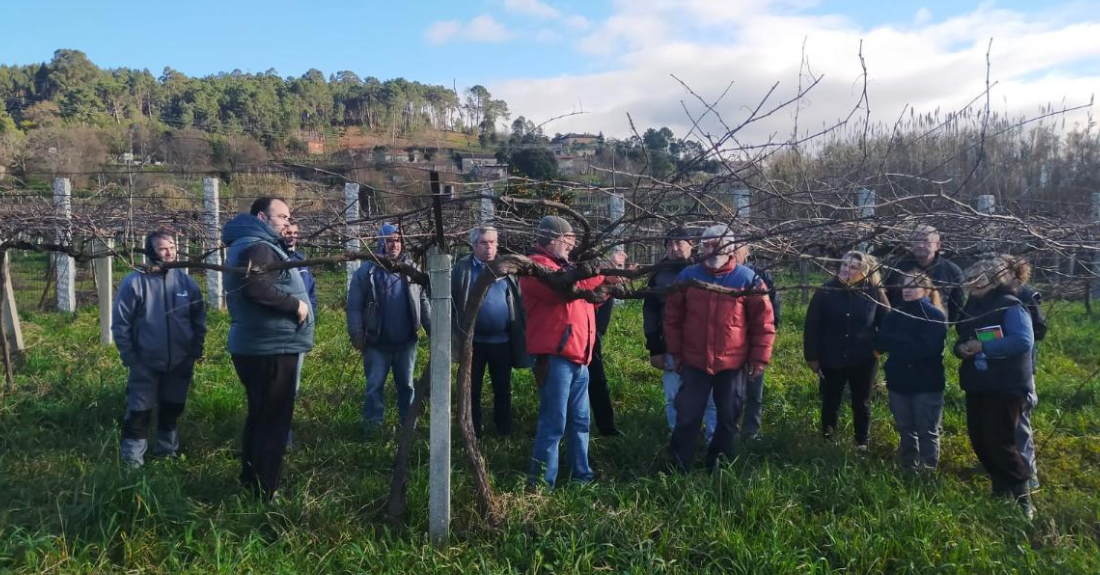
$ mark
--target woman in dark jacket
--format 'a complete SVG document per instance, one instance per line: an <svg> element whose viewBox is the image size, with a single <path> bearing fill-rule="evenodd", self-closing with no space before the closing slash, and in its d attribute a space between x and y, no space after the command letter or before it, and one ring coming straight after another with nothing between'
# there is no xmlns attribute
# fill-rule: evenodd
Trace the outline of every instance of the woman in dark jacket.
<svg viewBox="0 0 1100 575"><path fill-rule="evenodd" d="M1030 315L1016 295L1012 280L1011 263L1001 256L980 261L966 271L970 294L957 327L958 339L953 352L962 360L959 370L960 385L966 393L967 427L973 450L991 478L994 495L1011 497L1019 503L1028 517L1033 514L1028 487L1030 474L1026 460L1017 447L1015 433L1028 394L1034 391L1032 363L1034 336Z"/></svg>
<svg viewBox="0 0 1100 575"><path fill-rule="evenodd" d="M865 449L869 441L871 409L870 394L877 370L874 345L878 329L889 307L880 279L877 259L867 254L853 250L845 254L841 260L836 277L816 290L808 307L804 332L804 356L808 367L818 375L822 402L821 429L825 439L832 439L837 424L839 407L845 385L850 386L856 444L858 449Z"/></svg>
<svg viewBox="0 0 1100 575"><path fill-rule="evenodd" d="M899 456L902 467L908 470L916 470L923 466L928 469L936 469L939 460L940 431L944 401L945 378L943 356L947 332L946 314L943 309L939 293L928 275L920 272L903 279L900 304L888 313L878 333L877 350L889 355L884 365L890 406L899 435Z"/></svg>

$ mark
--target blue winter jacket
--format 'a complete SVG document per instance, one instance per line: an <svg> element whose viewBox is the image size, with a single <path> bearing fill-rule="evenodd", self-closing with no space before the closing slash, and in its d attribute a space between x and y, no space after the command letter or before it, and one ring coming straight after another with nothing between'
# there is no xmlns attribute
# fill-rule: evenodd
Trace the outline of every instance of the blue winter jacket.
<svg viewBox="0 0 1100 575"><path fill-rule="evenodd" d="M915 301L900 301L897 307L888 312L877 334L876 349L888 355L885 365L886 384L890 391L907 395L922 393L943 392L946 382L943 359L947 330L946 315L932 304L928 297Z"/></svg>
<svg viewBox="0 0 1100 575"><path fill-rule="evenodd" d="M112 308L112 334L123 363L127 366L141 365L156 371L167 371L202 356L206 331L206 308L199 286L181 269L171 269L156 273L132 272L122 280Z"/></svg>
<svg viewBox="0 0 1100 575"><path fill-rule="evenodd" d="M270 355L303 353L312 349L315 319L311 306L306 322L299 324L297 317L297 304L294 300L309 303L309 299L299 271L294 267L246 277L238 272L225 274L226 299L231 318L228 338L228 350L235 355ZM263 265L289 261L289 257L283 248L282 238L268 225L256 217L246 213L237 215L224 226L222 241L228 246L227 265L233 267L245 267L250 263Z"/></svg>

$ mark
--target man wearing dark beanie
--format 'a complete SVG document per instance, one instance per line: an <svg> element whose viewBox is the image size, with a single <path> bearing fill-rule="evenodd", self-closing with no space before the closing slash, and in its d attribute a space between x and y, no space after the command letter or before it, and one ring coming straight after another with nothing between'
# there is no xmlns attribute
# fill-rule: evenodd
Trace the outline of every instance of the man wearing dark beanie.
<svg viewBox="0 0 1100 575"><path fill-rule="evenodd" d="M522 277L520 283L528 319L526 335L528 351L535 359L534 373L539 392L539 407L536 432L529 478L529 483L538 483L540 476L550 487L554 485L558 474L560 441L565 438L573 482L590 482L594 475L588 461L590 414L588 395L588 365L592 359L596 331L593 305L581 299L569 299L537 278ZM575 243L575 235L569 222L558 216L544 216L537 226L535 250L530 257L535 262L554 271L569 269L572 265L567 258ZM575 287L585 290L594 289L605 282L601 275L577 283Z"/></svg>

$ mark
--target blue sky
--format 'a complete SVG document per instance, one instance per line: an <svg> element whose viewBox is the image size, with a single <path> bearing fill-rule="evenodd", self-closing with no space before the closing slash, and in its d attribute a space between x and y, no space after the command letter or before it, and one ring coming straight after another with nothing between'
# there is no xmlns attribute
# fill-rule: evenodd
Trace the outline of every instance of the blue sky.
<svg viewBox="0 0 1100 575"><path fill-rule="evenodd" d="M0 8L0 65L47 62L56 48L80 49L101 67L147 68L158 76L166 65L193 76L229 71L263 72L273 67L282 76L297 76L314 67L328 74L348 68L361 76L396 77L463 88L480 83L511 103L513 114L543 119L576 109L586 114L560 121L550 130L587 129L621 133L628 129L627 112L641 125L688 126L681 101L693 99L670 75L676 75L707 98L717 97L730 82L739 87L725 101L729 115L751 105L765 87L780 81L779 95L797 85L798 76L810 73L826 77L806 114L817 122L843 114L862 75L856 56L861 40L868 63L868 80L876 110L891 117L907 106L926 109L968 102L984 85L986 44L993 38L993 76L1008 107L1026 109L1049 101L1086 100L1100 83L1100 20L1094 2L973 1L871 2L860 0L493 0L396 2L390 1L195 0L185 3L67 0L2 0ZM809 66L800 69L804 47Z"/></svg>

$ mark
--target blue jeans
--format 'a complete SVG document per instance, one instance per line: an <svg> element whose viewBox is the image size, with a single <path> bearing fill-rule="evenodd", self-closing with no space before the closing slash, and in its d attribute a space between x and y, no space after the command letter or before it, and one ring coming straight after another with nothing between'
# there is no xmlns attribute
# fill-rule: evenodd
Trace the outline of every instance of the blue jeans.
<svg viewBox="0 0 1100 575"><path fill-rule="evenodd" d="M559 467L559 448L561 440L565 437L567 454L571 467L573 481L590 482L594 475L588 460L588 450L590 423L588 391L589 376L587 366L571 362L560 356L551 355L539 357L539 362L546 362L544 379L539 388L539 408L537 418L537 427L528 482L536 483L540 475L550 487L556 483ZM536 374L542 368L536 364Z"/></svg>
<svg viewBox="0 0 1100 575"><path fill-rule="evenodd" d="M371 347L363 350L363 363L366 380L363 411L363 420L368 427L382 424L384 410L383 388L386 377L392 368L394 382L397 394L397 403L399 422L403 423L408 410L414 399L413 375L417 354L417 344L413 342L405 347L394 350L379 349Z"/></svg>
<svg viewBox="0 0 1100 575"><path fill-rule="evenodd" d="M745 404L740 435L743 438L754 438L759 436L762 422L762 405L764 382L764 374L758 377L748 378L746 384Z"/></svg>
<svg viewBox="0 0 1100 575"><path fill-rule="evenodd" d="M906 469L917 469L920 465L933 469L937 467L940 454L940 435L942 415L944 406L944 392L905 394L890 391L889 396L889 405L895 419L895 425L899 433L899 455L902 467Z"/></svg>
<svg viewBox="0 0 1100 575"><path fill-rule="evenodd" d="M676 395L682 384L682 379L680 374L672 370L664 370L662 378L663 387L665 398L665 410L670 431L674 430L676 422L676 411L674 402ZM709 443L713 437L717 422L717 413L712 394L708 401L704 414L704 427L705 439ZM672 365L672 355L665 354L666 365Z"/></svg>

